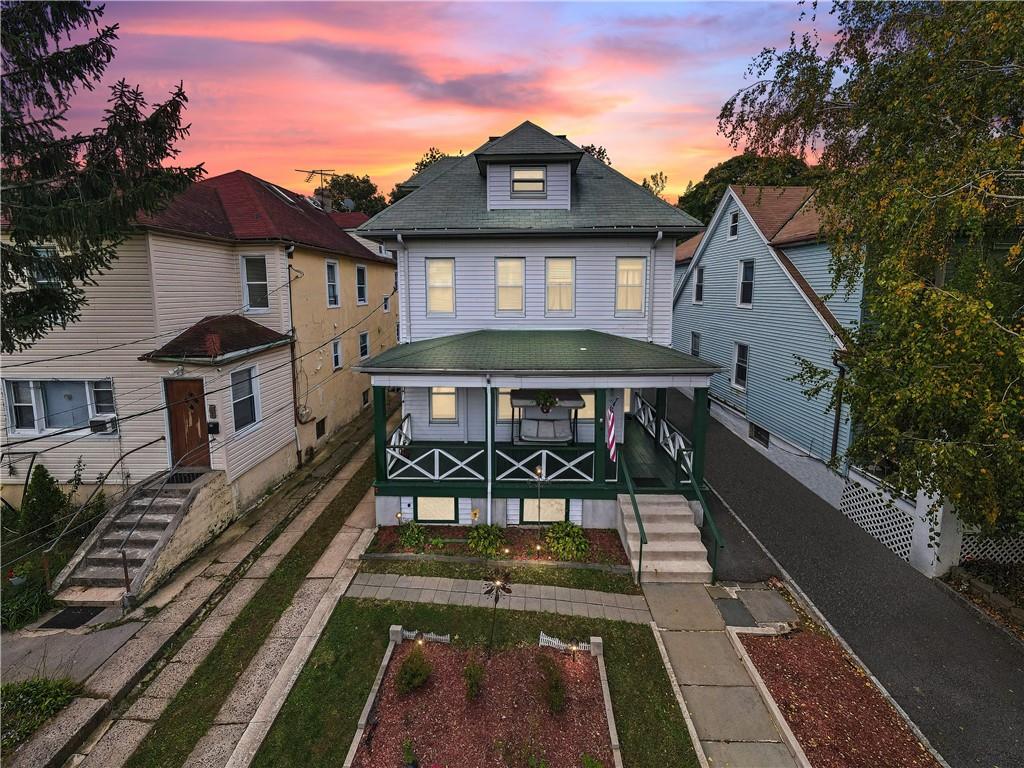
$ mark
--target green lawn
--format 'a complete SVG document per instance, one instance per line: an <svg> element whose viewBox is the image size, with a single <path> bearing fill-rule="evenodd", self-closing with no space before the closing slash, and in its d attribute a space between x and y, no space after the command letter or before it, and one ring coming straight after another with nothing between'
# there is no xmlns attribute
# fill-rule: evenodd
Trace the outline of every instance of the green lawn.
<svg viewBox="0 0 1024 768"><path fill-rule="evenodd" d="M466 645L484 643L490 627L489 609L369 600L341 600L254 761L254 768L337 766L342 763L355 733L357 721L388 643L388 626L398 623L409 629L452 634L455 643ZM518 612L499 614L497 645L536 644L540 630L567 640L602 635L614 712L626 768L698 766L697 760L650 627L642 625L539 613Z"/></svg>
<svg viewBox="0 0 1024 768"><path fill-rule="evenodd" d="M356 473L282 560L165 710L127 764L132 768L176 768L182 765L197 742L209 730L217 713L237 681L268 636L275 623L291 602L296 591L356 505L373 483L374 466L370 458Z"/></svg>
<svg viewBox="0 0 1024 768"><path fill-rule="evenodd" d="M513 584L539 584L626 594L642 594L641 590L628 575L593 569L556 567L558 566L524 564L506 569ZM383 560L369 559L362 562L360 570L365 572L382 573L394 573L403 575L434 576L467 579L484 579L496 570L483 565L424 560Z"/></svg>

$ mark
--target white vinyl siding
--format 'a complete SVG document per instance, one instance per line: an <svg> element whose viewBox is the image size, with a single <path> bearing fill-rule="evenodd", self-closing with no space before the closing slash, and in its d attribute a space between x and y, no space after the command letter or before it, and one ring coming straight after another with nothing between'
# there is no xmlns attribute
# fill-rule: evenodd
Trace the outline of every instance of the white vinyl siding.
<svg viewBox="0 0 1024 768"><path fill-rule="evenodd" d="M339 265L337 261L329 260L325 262L327 298L327 306L331 308L340 307L339 279Z"/></svg>
<svg viewBox="0 0 1024 768"><path fill-rule="evenodd" d="M571 199L572 173L569 163L550 163L544 166L544 193L514 193L512 187L513 167L526 170L526 166L511 166L507 164L489 164L486 169L487 203L489 210L512 209L570 209Z"/></svg>
<svg viewBox="0 0 1024 768"><path fill-rule="evenodd" d="M356 265L356 300L358 305L365 305L368 303L367 292L367 271L366 266Z"/></svg>
<svg viewBox="0 0 1024 768"><path fill-rule="evenodd" d="M249 313L261 313L268 312L270 308L268 274L266 256L250 256L246 255L241 258L242 283L245 311Z"/></svg>
<svg viewBox="0 0 1024 768"><path fill-rule="evenodd" d="M573 314L575 305L575 260L571 258L553 257L546 260L546 296L545 305L547 314L569 315Z"/></svg>
<svg viewBox="0 0 1024 768"><path fill-rule="evenodd" d="M428 314L450 316L455 314L455 259L447 259L433 258L426 261L426 288L427 294L426 305Z"/></svg>
<svg viewBox="0 0 1024 768"><path fill-rule="evenodd" d="M231 389L233 424L234 431L238 433L256 424L259 419L258 381L254 377L255 367L248 367L231 373Z"/></svg>
<svg viewBox="0 0 1024 768"><path fill-rule="evenodd" d="M619 257L616 261L616 288L615 311L617 315L636 314L643 314L644 308L646 259L633 257Z"/></svg>
<svg viewBox="0 0 1024 768"><path fill-rule="evenodd" d="M431 423L446 422L458 422L458 400L456 387L431 387L429 398L429 419Z"/></svg>
<svg viewBox="0 0 1024 768"><path fill-rule="evenodd" d="M495 260L496 306L496 313L507 313L523 315L525 303L524 292L524 260L520 258L499 258Z"/></svg>

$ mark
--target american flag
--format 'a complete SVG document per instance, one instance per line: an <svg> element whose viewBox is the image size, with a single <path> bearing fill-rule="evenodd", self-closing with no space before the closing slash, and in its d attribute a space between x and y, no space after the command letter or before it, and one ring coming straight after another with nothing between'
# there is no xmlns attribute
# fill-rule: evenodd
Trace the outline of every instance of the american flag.
<svg viewBox="0 0 1024 768"><path fill-rule="evenodd" d="M617 461L617 457L615 433L615 414L614 407L615 403L614 400L607 410L606 426L606 439L609 457L613 462Z"/></svg>

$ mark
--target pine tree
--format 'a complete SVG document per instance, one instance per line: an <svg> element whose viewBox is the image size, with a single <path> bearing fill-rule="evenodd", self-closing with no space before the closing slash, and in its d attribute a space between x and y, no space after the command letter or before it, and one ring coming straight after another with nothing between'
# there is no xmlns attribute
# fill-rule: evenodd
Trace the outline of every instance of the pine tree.
<svg viewBox="0 0 1024 768"><path fill-rule="evenodd" d="M122 80L113 85L101 126L88 133L69 133L65 125L72 97L81 89L94 90L114 56L118 25L100 26L104 8L87 2L32 3L2 2L2 120L4 135L0 176L3 220L8 238L1 244L3 304L0 346L5 354L25 348L56 326L64 327L78 318L85 301L84 288L115 260L117 247L131 233L133 220L141 212L154 213L204 173L202 166L176 167L163 163L178 154L175 144L189 133L181 118L188 100L180 84L165 101L149 107L140 89ZM65 46L68 40L85 40Z"/></svg>

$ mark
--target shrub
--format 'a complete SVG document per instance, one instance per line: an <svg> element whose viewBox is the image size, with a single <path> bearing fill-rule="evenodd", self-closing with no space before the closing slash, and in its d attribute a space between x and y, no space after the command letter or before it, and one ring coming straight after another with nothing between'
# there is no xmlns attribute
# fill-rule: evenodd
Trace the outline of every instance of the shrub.
<svg viewBox="0 0 1024 768"><path fill-rule="evenodd" d="M36 678L25 681L5 684L0 688L0 699L2 699L2 710L0 714L4 724L2 739L0 746L5 754L9 755L12 749L29 738L40 725L70 703L80 688L77 684L67 679L55 679Z"/></svg>
<svg viewBox="0 0 1024 768"><path fill-rule="evenodd" d="M40 575L36 573L28 573L26 582L20 586L5 585L0 603L0 625L5 630L17 629L35 620L44 612L52 607L55 603Z"/></svg>
<svg viewBox="0 0 1024 768"><path fill-rule="evenodd" d="M417 552L421 552L425 549L427 541L426 530L423 526L414 521L410 521L399 526L399 543L402 548L411 549Z"/></svg>
<svg viewBox="0 0 1024 768"><path fill-rule="evenodd" d="M62 492L56 480L45 466L37 465L32 472L21 506L20 515L20 531L24 534L31 534L31 539L36 542L45 542L54 537L56 532L52 530L54 520L68 508L69 501L67 496Z"/></svg>
<svg viewBox="0 0 1024 768"><path fill-rule="evenodd" d="M478 699L481 693L484 675L484 668L479 662L472 660L466 664L463 670L463 676L466 686L466 691L467 699L473 700Z"/></svg>
<svg viewBox="0 0 1024 768"><path fill-rule="evenodd" d="M429 544L430 548L436 550L443 550L445 546L445 542L443 538L439 536L435 536L430 539Z"/></svg>
<svg viewBox="0 0 1024 768"><path fill-rule="evenodd" d="M495 557L504 545L505 541L503 530L500 526L483 524L471 528L467 537L467 544L470 551L482 557L489 558Z"/></svg>
<svg viewBox="0 0 1024 768"><path fill-rule="evenodd" d="M564 679L560 668L550 656L538 652L537 661L543 677L543 683L542 694L551 714L558 714L564 711L566 706L566 692Z"/></svg>
<svg viewBox="0 0 1024 768"><path fill-rule="evenodd" d="M431 664L420 647L416 646L406 657L401 664L397 675L396 684L398 691L402 694L407 694L420 688L429 680L432 670Z"/></svg>
<svg viewBox="0 0 1024 768"><path fill-rule="evenodd" d="M560 521L550 526L545 537L548 550L559 560L581 560L585 558L589 549L589 543L582 528L568 521Z"/></svg>
<svg viewBox="0 0 1024 768"><path fill-rule="evenodd" d="M604 768L604 765L597 759L588 754L584 754L581 759L581 768Z"/></svg>

